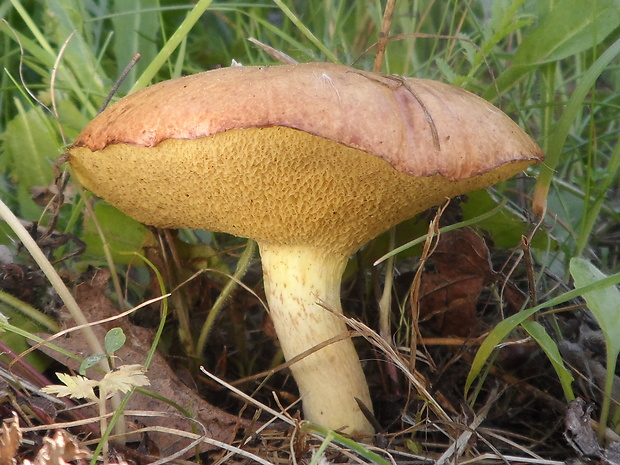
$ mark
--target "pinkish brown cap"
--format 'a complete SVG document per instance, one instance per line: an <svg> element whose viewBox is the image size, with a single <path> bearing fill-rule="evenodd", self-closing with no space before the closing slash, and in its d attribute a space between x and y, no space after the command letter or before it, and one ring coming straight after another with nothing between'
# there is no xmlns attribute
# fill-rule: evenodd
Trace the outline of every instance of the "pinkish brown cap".
<svg viewBox="0 0 620 465"><path fill-rule="evenodd" d="M84 186L143 223L170 228L186 227L227 232L273 244L309 244L348 254L384 230L448 198L503 181L545 157L535 142L513 121L493 105L462 89L429 80L388 77L325 62L294 65L226 68L159 83L120 100L97 117L82 132L69 150L72 168Z"/></svg>

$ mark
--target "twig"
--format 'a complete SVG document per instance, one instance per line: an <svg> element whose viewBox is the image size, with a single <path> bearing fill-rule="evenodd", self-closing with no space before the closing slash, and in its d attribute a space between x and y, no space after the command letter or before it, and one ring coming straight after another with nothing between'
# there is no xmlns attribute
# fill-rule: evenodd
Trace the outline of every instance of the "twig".
<svg viewBox="0 0 620 465"><path fill-rule="evenodd" d="M141 57L139 53L136 53L124 69L108 94L106 98L98 111L98 114L104 111L113 97L116 93L124 81L127 76L135 66Z"/></svg>
<svg viewBox="0 0 620 465"><path fill-rule="evenodd" d="M383 62L385 51L387 45L389 33L391 26L394 11L396 3L396 0L388 0L384 11L381 28L379 33L377 45L377 51L373 67L373 72L381 72L383 66Z"/></svg>
<svg viewBox="0 0 620 465"><path fill-rule="evenodd" d="M253 37L249 37L248 41L256 45L260 48L271 57L280 62L286 64L297 64L298 62L287 54L272 47L264 43Z"/></svg>

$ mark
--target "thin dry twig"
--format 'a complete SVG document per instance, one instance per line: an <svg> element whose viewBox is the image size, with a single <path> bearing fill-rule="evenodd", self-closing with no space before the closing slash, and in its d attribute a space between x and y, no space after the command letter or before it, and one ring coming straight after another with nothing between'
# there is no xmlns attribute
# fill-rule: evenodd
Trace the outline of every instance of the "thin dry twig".
<svg viewBox="0 0 620 465"><path fill-rule="evenodd" d="M65 51L74 35L76 31L73 31L65 41L62 46L57 56L52 70L50 82L50 89L52 109L51 110L43 105L54 117L57 123L63 144L67 143L66 137L64 131L63 126L60 122L60 120L56 100L55 89L57 73L63 56L64 56ZM21 58L20 61L20 78L23 79L21 68ZM43 104L37 100L38 104Z"/></svg>
<svg viewBox="0 0 620 465"><path fill-rule="evenodd" d="M407 82L406 78L396 75L380 75L384 78L396 82L396 87L402 86L413 96L420 106L424 114L425 119L429 124L434 147L438 150L441 150L437 128L431 115L423 101L412 87ZM373 76L369 74L357 73L368 79L372 80L388 87L390 86L385 82L377 77Z"/></svg>
<svg viewBox="0 0 620 465"><path fill-rule="evenodd" d="M203 367L199 369L211 379L239 396L249 403L256 406L261 409L292 426L295 426L295 421L288 416L277 411L249 396L242 391L213 374L208 371Z"/></svg>
<svg viewBox="0 0 620 465"><path fill-rule="evenodd" d="M121 73L119 77L108 94L106 98L99 109L97 113L102 113L106 109L109 104L111 100L118 90L127 76L135 66L142 56L137 52L132 58L128 64Z"/></svg>
<svg viewBox="0 0 620 465"><path fill-rule="evenodd" d="M257 379L265 377L267 378L280 371L287 368L301 360L331 344L354 337L359 336L355 331L348 331L326 340L306 350L292 358L282 363L275 367L265 371L244 377L233 382L234 385L238 385ZM331 311L330 309L326 308L327 310Z"/></svg>
<svg viewBox="0 0 620 465"><path fill-rule="evenodd" d="M286 64L297 64L298 62L287 54L268 45L264 43L253 37L249 37L248 41L256 45L260 48L271 57L280 62Z"/></svg>
<svg viewBox="0 0 620 465"><path fill-rule="evenodd" d="M415 357L419 335L418 321L420 312L419 297L422 276L425 264L429 257L431 256L438 245L440 237L439 223L440 219L450 202L449 198L444 205L439 208L435 216L428 226L428 237L424 244L423 250L419 261L418 268L415 274L411 287L410 298L412 325L410 337L411 338L410 345L411 350L409 363L411 372L415 370Z"/></svg>
<svg viewBox="0 0 620 465"><path fill-rule="evenodd" d="M535 235L542 226L544 219L544 215L538 219L538 220L529 234L522 236L522 242L519 248L511 253L507 260L509 260L514 256L519 254L510 269L505 275L500 291L500 299L503 303L504 299L503 298L506 288L509 284L510 278L516 270L518 265L523 258L526 262L526 271L527 275L530 306L535 306L538 298L536 292L535 280L531 258L528 256L530 252L529 247Z"/></svg>
<svg viewBox="0 0 620 465"><path fill-rule="evenodd" d="M452 35L445 35L414 32L416 33L406 33L393 35L387 38L387 43L391 42L405 40L412 38L432 38L446 40L455 40L467 42L478 51L481 52L481 48L473 41L464 37L460 37ZM492 82L495 88L497 96L500 96L499 88L497 85L497 80L490 64L485 56L481 53L480 53L481 57L484 62ZM379 46L378 42L371 45L364 50L357 59L353 61L352 66L370 51Z"/></svg>
<svg viewBox="0 0 620 465"><path fill-rule="evenodd" d="M387 44L395 7L396 3L396 0L388 0L384 11L381 28L378 36L377 49L373 69L374 72L381 72L383 65L384 56Z"/></svg>
<svg viewBox="0 0 620 465"><path fill-rule="evenodd" d="M23 73L23 69L24 61L25 51L22 44L18 34L8 22L4 19L1 19L2 23L13 33L15 41L16 41L20 49L20 57L18 67L18 71L21 83L23 87L26 92L34 101L51 114L54 115L51 109L44 104L37 97L30 89L26 83Z"/></svg>

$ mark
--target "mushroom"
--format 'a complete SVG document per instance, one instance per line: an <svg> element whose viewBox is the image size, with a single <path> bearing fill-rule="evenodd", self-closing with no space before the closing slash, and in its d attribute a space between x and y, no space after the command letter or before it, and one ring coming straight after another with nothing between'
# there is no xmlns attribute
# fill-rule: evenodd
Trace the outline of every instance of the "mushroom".
<svg viewBox="0 0 620 465"><path fill-rule="evenodd" d="M544 159L539 146L516 124L493 105L462 89L433 81L380 75L334 64L312 63L292 65L224 68L163 82L125 97L96 117L83 131L69 150L71 167L84 186L139 221L162 228L190 228L223 231L259 242L269 312L287 361L331 339L346 335L347 329L341 317L340 280L350 255L383 231L448 198L500 182ZM352 339L344 337L296 361L290 366L302 399L305 419L352 434L369 434L374 431L357 402L372 410L371 397Z"/></svg>

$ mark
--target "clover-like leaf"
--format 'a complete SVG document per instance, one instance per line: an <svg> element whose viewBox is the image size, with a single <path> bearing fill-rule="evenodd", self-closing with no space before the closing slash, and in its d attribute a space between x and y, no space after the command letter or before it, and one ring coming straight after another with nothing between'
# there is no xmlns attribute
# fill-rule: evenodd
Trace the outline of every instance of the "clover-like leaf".
<svg viewBox="0 0 620 465"><path fill-rule="evenodd" d="M104 358L105 358L105 354L95 354L89 356L83 360L78 370L79 374L84 375L86 372L86 370L96 365Z"/></svg>
<svg viewBox="0 0 620 465"><path fill-rule="evenodd" d="M126 341L126 337L122 329L123 328L113 328L107 332L104 339L106 354L112 354L121 348L122 348Z"/></svg>

